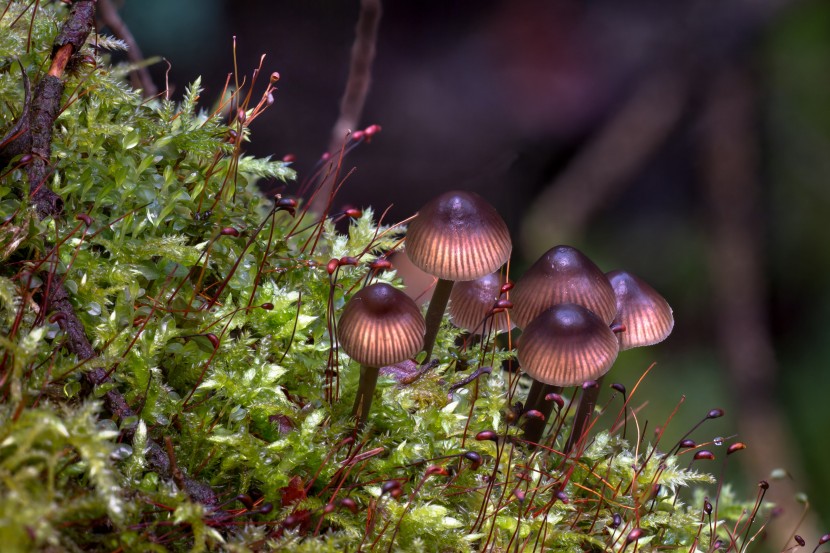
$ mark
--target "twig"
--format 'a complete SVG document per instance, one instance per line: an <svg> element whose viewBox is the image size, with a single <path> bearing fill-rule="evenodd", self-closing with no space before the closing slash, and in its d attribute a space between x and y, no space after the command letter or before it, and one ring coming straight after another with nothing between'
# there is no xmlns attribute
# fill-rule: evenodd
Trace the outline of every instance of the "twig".
<svg viewBox="0 0 830 553"><path fill-rule="evenodd" d="M20 67L24 93L24 100L22 112L19 118L6 135L0 138L0 168L5 167L15 156L27 153L31 151L31 135L29 131L29 122L31 102L31 88L29 79L25 69L22 63L18 62Z"/></svg>
<svg viewBox="0 0 830 553"><path fill-rule="evenodd" d="M60 103L64 87L63 75L70 58L83 46L92 29L95 4L95 0L77 0L72 6L69 16L54 42L50 69L37 85L34 92L29 113L30 125L28 133L31 144L32 161L26 166L31 198L41 219L51 216L56 217L63 211L63 200L47 186L46 182L51 173L48 163L51 156L52 129L60 109ZM22 134L20 140L28 140Z"/></svg>
<svg viewBox="0 0 830 553"><path fill-rule="evenodd" d="M340 106L340 114L332 130L327 152L336 152L340 150L348 132L357 126L364 107L371 80L371 70L376 51L377 34L382 11L381 0L361 0L361 8L355 31L356 35L352 48L349 73ZM311 210L320 213L324 210L334 187L334 171L330 176L322 181L318 192L311 201Z"/></svg>
<svg viewBox="0 0 830 553"><path fill-rule="evenodd" d="M128 48L126 52L128 60L137 66L131 73L131 80L134 88L140 88L144 98L150 98L158 95L158 89L154 83L147 67L138 65L145 61L140 47L128 27L120 17L117 9L110 0L98 0L97 4L98 8L97 15L101 22L105 24L116 37L124 41Z"/></svg>
<svg viewBox="0 0 830 553"><path fill-rule="evenodd" d="M186 483L182 472L178 467L175 455L171 438L165 435L164 439L166 451L169 460L170 470L174 481L181 491L186 489Z"/></svg>

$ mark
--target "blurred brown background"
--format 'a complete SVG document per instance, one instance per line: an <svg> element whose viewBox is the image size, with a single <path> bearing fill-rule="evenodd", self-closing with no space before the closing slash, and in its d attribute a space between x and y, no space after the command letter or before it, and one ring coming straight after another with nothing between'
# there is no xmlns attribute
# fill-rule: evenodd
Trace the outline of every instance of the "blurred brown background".
<svg viewBox="0 0 830 553"><path fill-rule="evenodd" d="M609 377L631 387L652 361L658 362L638 394L651 430L662 423L683 395L686 399L667 436L675 440L712 407L724 407L728 416L704 425L694 436L700 443L721 436L749 444L741 458L740 488L754 497L755 483L780 466L793 476L772 484L787 519L798 520L802 506L793 497L804 490L818 519L801 529L811 547L830 519L830 400L830 343L828 339L830 246L826 228L830 204L830 3L821 1L541 0L426 1L384 3L370 90L360 126L379 123L383 133L351 153L344 165L357 168L335 203L392 207L389 221L404 218L439 191L452 188L476 189L503 213L515 236L514 276L550 246L568 242L589 254L603 269L626 268L648 280L674 306L677 324L673 337L659 346L624 353ZM237 37L240 72L248 75L265 52L265 72L279 71L281 78L274 106L254 124L251 154L297 157L295 168L305 177L327 146L346 79L360 2L309 0L125 0L120 11L147 56L164 55L172 65L168 80L176 97L198 74L203 76L205 107L216 99L232 66L232 35ZM151 67L155 82L163 87L165 66ZM720 460L727 446L711 446Z"/></svg>

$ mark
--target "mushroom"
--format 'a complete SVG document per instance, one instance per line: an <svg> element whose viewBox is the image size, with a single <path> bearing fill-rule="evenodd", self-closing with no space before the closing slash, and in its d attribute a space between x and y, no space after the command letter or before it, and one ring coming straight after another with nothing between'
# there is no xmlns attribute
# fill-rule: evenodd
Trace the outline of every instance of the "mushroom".
<svg viewBox="0 0 830 553"><path fill-rule="evenodd" d="M500 273L492 273L474 280L458 282L453 287L450 296L449 311L450 319L456 326L464 329L473 334L484 334L488 329L487 321L488 317L492 317L493 321L491 328L497 332L508 332L513 326L506 315L502 312L494 312L494 308L499 308L496 304L502 293L502 286L506 281Z"/></svg>
<svg viewBox="0 0 830 553"><path fill-rule="evenodd" d="M604 273L584 254L572 246L560 245L550 249L535 262L516 283L510 297L513 303L512 318L518 327L523 328L544 311L557 304L570 303L580 305L594 313L607 325L612 322L616 314L616 301L613 290ZM544 418L528 419L525 423L525 435L530 441L538 442L553 407L553 401L545 399L550 393L560 391L556 386L534 379L525 403L525 408L538 410Z"/></svg>
<svg viewBox="0 0 830 553"><path fill-rule="evenodd" d="M626 271L617 270L606 273L616 297L617 313L613 324L625 327L618 335L621 350L656 344L666 339L673 329L674 321L672 309L664 298L642 279Z"/></svg>
<svg viewBox="0 0 830 553"><path fill-rule="evenodd" d="M516 325L522 329L546 309L560 303L573 303L581 305L593 312L608 325L612 322L617 312L614 291L604 273L586 256L574 247L559 245L550 249L535 262L516 283L511 295L514 307L511 313Z"/></svg>
<svg viewBox="0 0 830 553"><path fill-rule="evenodd" d="M594 313L579 304L566 303L556 305L544 311L525 328L517 347L517 355L523 370L536 380L545 384L561 387L581 385L583 382L599 378L609 370L617 356L619 349L617 338L607 325Z"/></svg>
<svg viewBox="0 0 830 553"><path fill-rule="evenodd" d="M361 365L359 385L352 413L358 420L358 426L362 426L368 417L378 376L379 368L401 362L415 355L422 347L425 328L424 320L415 302L399 290L385 283L376 283L362 289L353 295L344 307L338 323L337 334L339 344L350 357Z"/></svg>
<svg viewBox="0 0 830 553"><path fill-rule="evenodd" d="M619 341L621 351L637 347L652 345L663 341L672 331L674 324L672 309L664 298L642 279L626 271L617 270L606 273L606 276L615 294L617 312L612 324ZM601 378L597 386L584 389L575 416L571 435L566 446L569 451L580 437L595 408L601 385Z"/></svg>
<svg viewBox="0 0 830 553"><path fill-rule="evenodd" d="M469 281L489 274L500 268L509 258L512 246L507 226L495 209L476 193L462 191L450 191L439 196L424 205L409 225L406 240L406 253L414 265L438 278L426 316L426 330L424 338L424 350L429 360L454 281Z"/></svg>
<svg viewBox="0 0 830 553"><path fill-rule="evenodd" d="M527 397L537 405L526 407L534 409L543 414L544 418L529 418L524 425L526 441L538 444L554 401L546 398L550 392L560 392L563 386L575 386L600 377L608 371L616 358L619 348L617 339L606 323L595 314L581 305L567 303L556 305L544 311L525 328L517 347L517 355L522 369L535 380Z"/></svg>

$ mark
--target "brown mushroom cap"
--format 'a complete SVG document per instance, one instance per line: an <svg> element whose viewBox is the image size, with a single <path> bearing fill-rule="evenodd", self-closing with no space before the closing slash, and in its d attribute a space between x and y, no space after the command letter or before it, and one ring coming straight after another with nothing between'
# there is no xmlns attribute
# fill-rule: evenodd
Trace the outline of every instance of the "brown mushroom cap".
<svg viewBox="0 0 830 553"><path fill-rule="evenodd" d="M527 325L544 310L561 303L573 303L581 305L598 315L607 324L611 324L616 314L616 299L612 288L606 276L589 258L573 247L560 245L549 250L535 262L516 283L510 297L514 305L511 315L518 327L522 328Z"/></svg>
<svg viewBox="0 0 830 553"><path fill-rule="evenodd" d="M580 305L574 304L559 304L543 312L525 328L517 347L517 355L521 366L530 376L542 383L559 386L574 386L601 377L609 370L617 356L619 349L617 338L606 324L592 312Z"/></svg>
<svg viewBox="0 0 830 553"><path fill-rule="evenodd" d="M667 301L647 283L638 277L625 271L617 270L606 273L616 296L617 314L614 320L614 324L622 324L626 329L617 334L620 344L621 350L656 344L664 340L672 331L674 324L673 312Z"/></svg>
<svg viewBox="0 0 830 553"><path fill-rule="evenodd" d="M453 324L470 332L480 334L487 330L482 323L493 307L500 294L504 279L500 273L492 273L470 281L459 282L454 285L450 297L449 314ZM508 332L512 325L508 325L508 318L505 313L496 313L494 317L496 332Z"/></svg>
<svg viewBox="0 0 830 553"><path fill-rule="evenodd" d="M406 240L406 251L411 261L421 269L444 280L457 281L468 281L484 276L499 269L509 258L512 246L507 226L496 210L476 193L462 191L451 191L437 197L424 205L409 225Z"/></svg>
<svg viewBox="0 0 830 553"><path fill-rule="evenodd" d="M365 366L378 368L400 362L413 356L422 348L425 329L425 323L420 311L413 301L402 292L386 283L377 283L364 288L352 296L343 309L338 323L337 336L341 347L352 359Z"/></svg>

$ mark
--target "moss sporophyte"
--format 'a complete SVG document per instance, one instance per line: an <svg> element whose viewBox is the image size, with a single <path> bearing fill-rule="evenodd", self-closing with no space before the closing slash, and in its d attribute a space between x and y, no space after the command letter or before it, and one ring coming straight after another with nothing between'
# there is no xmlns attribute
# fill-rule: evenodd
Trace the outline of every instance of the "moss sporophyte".
<svg viewBox="0 0 830 553"><path fill-rule="evenodd" d="M724 414L713 408L696 427L627 439L636 403L646 402L635 386L612 383L612 399L600 410L583 407L584 419L570 415L577 403L564 384L595 390L618 350L663 339L673 322L668 304L638 278L618 272L605 276L574 248L558 246L544 271L554 288L523 284L533 278L533 268L513 286L504 267L511 250L508 229L494 208L473 192L453 191L425 205L407 229L378 220L371 208L311 213L307 201L324 178L338 177L345 152L382 138L376 125L350 135L343 149L329 154L298 185L290 163L243 154L259 115L280 100L275 77L262 83L263 66L250 76L236 75L215 109L200 108L200 83L191 84L178 104L164 94L146 99L122 81L123 67L110 65L105 51L122 43L92 30L95 2L11 2L0 4L0 488L0 549L4 551L691 551L746 551L770 519L763 504L766 482L748 502L698 467L716 456L707 444L704 422ZM425 323L421 313L394 270L403 244L414 263L442 280L476 281L458 288L448 317L443 314L450 287L439 283ZM591 276L556 276L574 261ZM257 184L281 184L281 195L265 198ZM583 278L602 291L600 304L590 299ZM515 350L513 322L526 329ZM727 446L727 457L746 447L738 441Z"/></svg>

